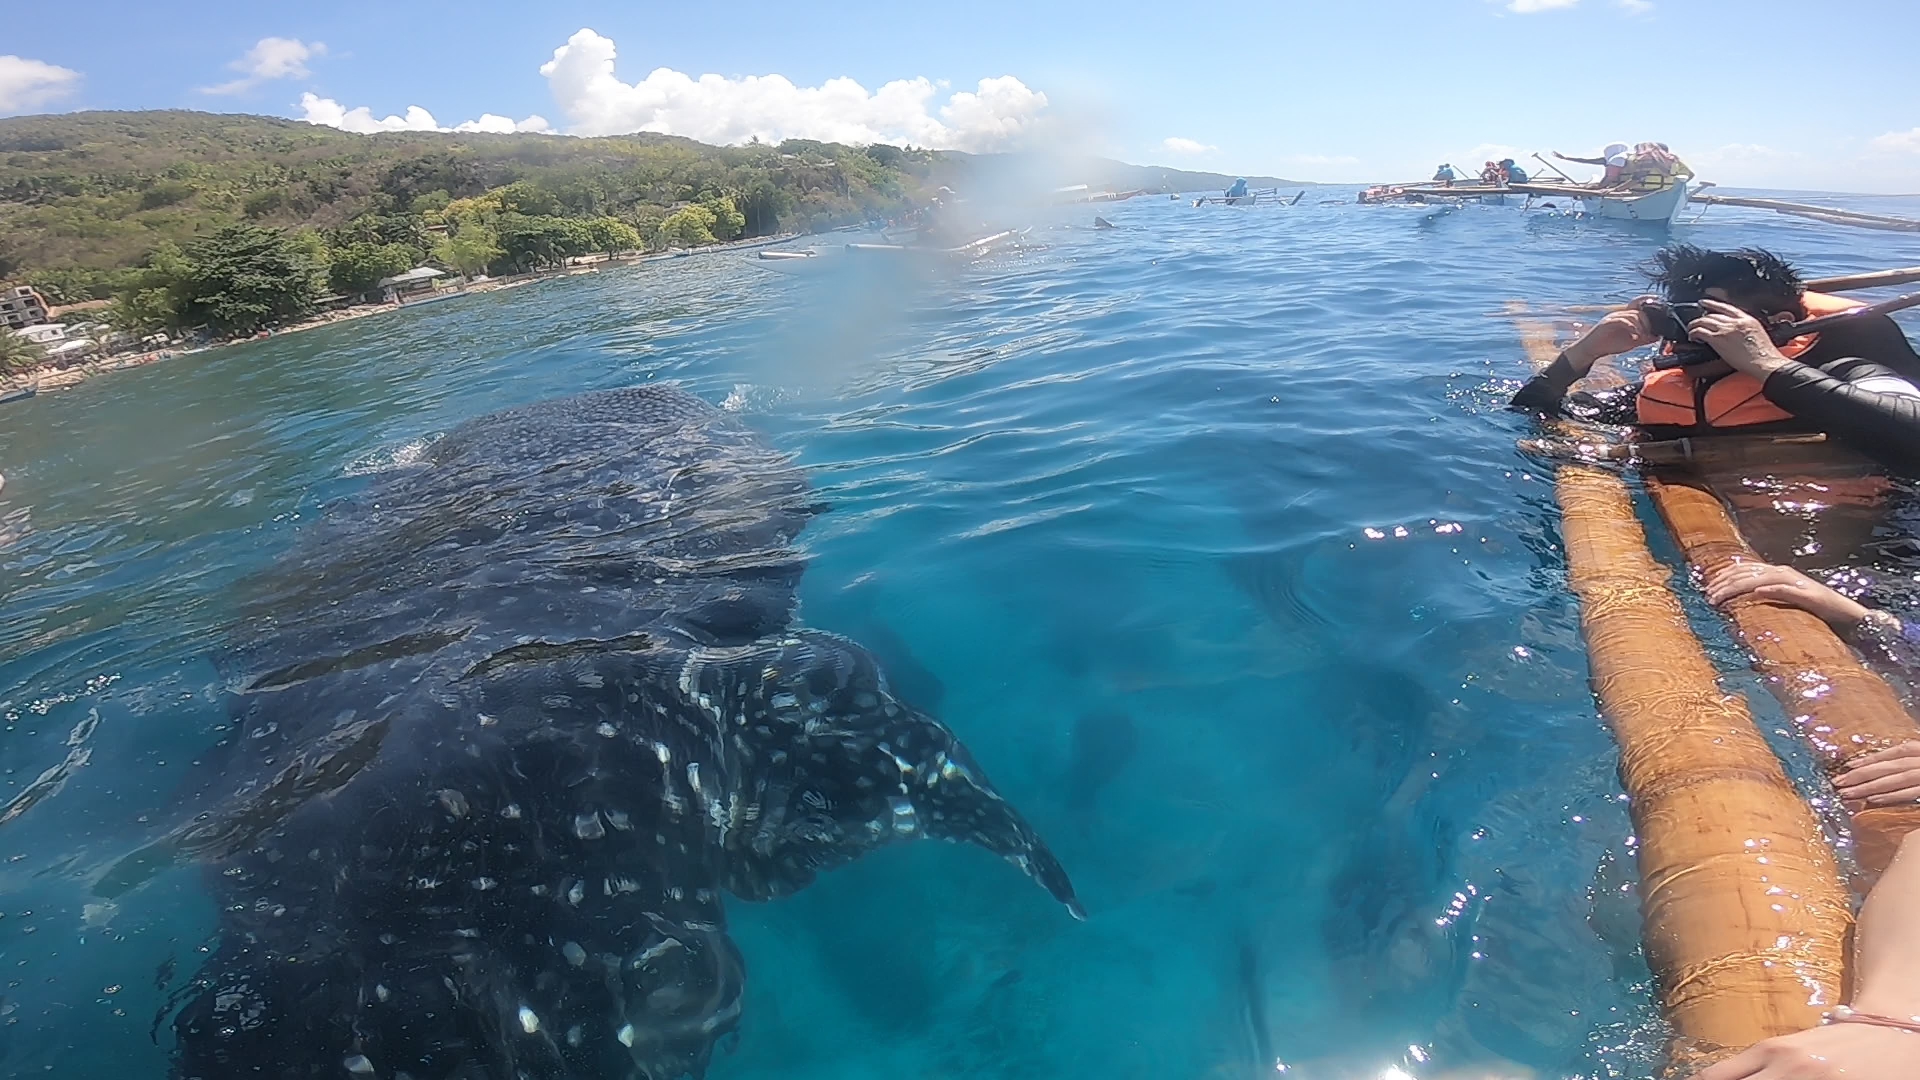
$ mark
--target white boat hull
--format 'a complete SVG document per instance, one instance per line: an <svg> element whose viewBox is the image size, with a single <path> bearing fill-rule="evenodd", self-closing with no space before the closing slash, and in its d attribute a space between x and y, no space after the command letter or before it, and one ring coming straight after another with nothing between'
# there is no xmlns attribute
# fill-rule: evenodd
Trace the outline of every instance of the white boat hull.
<svg viewBox="0 0 1920 1080"><path fill-rule="evenodd" d="M1582 196L1579 200L1585 213L1600 218L1670 223L1677 219L1688 202L1689 181L1682 179L1669 188L1635 197L1618 197Z"/></svg>

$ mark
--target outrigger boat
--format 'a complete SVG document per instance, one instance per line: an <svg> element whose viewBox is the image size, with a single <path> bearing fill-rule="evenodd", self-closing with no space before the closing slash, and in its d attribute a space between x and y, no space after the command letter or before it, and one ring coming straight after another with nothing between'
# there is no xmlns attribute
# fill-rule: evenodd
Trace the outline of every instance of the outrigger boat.
<svg viewBox="0 0 1920 1080"><path fill-rule="evenodd" d="M1205 196L1194 199L1193 207L1207 205L1245 206L1258 205L1294 205L1305 193L1304 189L1290 198L1279 194L1279 188L1273 188L1250 191L1246 195L1230 196Z"/></svg>
<svg viewBox="0 0 1920 1080"><path fill-rule="evenodd" d="M1030 229L1004 230L954 247L939 247L893 243L847 243L841 250L813 248L794 250L760 250L754 262L765 269L788 274L816 273L851 264L850 256L895 254L904 255L937 256L953 259L975 259L997 250L1015 247Z"/></svg>
<svg viewBox="0 0 1920 1080"><path fill-rule="evenodd" d="M1524 197L1523 208L1532 208L1537 200L1558 198L1574 201L1588 215L1597 218L1671 224L1688 203L1690 178L1680 177L1667 187L1647 192L1593 188L1571 183L1528 182L1499 185L1398 185L1367 190L1360 198L1362 203L1408 202L1423 203L1458 201L1477 197L1483 201L1504 200L1508 196Z"/></svg>

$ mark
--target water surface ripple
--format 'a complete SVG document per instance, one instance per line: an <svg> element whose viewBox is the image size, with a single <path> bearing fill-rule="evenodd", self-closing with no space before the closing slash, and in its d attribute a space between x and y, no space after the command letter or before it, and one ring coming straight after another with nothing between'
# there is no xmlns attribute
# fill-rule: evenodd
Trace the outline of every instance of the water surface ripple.
<svg viewBox="0 0 1920 1080"><path fill-rule="evenodd" d="M556 280L170 361L6 407L0 418L0 797L24 811L0 828L0 1073L162 1077L168 1029L149 1030L204 957L214 915L194 873L179 870L114 899L93 882L186 783L221 732L224 636L248 587L324 508L464 418L546 396L666 379L741 413L809 469L831 510L808 529L802 618L872 646L904 690L955 728L1068 865L1093 917L1076 925L1013 871L973 851L939 844L886 850L776 905L734 905L735 932L753 970L743 1026L715 1077L1245 1077L1263 1073L1248 1018L1265 1016L1273 1054L1303 1077L1441 1076L1490 1064L1518 1077L1643 1077L1661 1036L1634 936L1626 821L1609 741L1594 711L1552 513L1550 480L1513 448L1527 424L1499 406L1528 368L1514 316L1570 327L1569 305L1629 297L1661 233L1491 207L1427 210L1318 204L1348 192L1314 190L1295 208L1222 209L1145 198L1101 210L1119 228L1094 232L1084 211L1034 231L1041 248L937 274L858 265L815 277L779 276L733 254ZM1675 233L1703 245L1767 244L1821 274L1920 263L1920 240L1719 209Z"/></svg>

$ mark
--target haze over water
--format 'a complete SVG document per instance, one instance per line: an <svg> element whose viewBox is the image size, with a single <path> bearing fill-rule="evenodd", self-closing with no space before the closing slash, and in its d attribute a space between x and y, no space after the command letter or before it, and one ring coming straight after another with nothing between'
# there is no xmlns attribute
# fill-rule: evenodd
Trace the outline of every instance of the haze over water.
<svg viewBox="0 0 1920 1080"><path fill-rule="evenodd" d="M64 787L0 828L0 1075L161 1077L171 1033L153 1017L198 967L215 915L194 869L178 869L115 899L93 884L189 777L224 721L220 646L248 576L266 570L326 506L463 419L537 398L667 379L740 413L806 466L830 510L807 530L802 622L855 637L881 654L903 693L945 719L1066 863L1092 918L1078 925L1015 871L974 849L928 844L883 851L785 901L731 909L750 975L744 1022L714 1077L1249 1077L1260 1073L1247 1014L1264 1012L1274 1056L1305 1078L1379 1077L1390 1066L1424 1078L1500 1060L1552 1077L1641 1077L1661 1040L1630 900L1592 901L1632 879L1615 755L1592 702L1546 474L1513 447L1530 425L1502 405L1529 367L1516 318L1571 324L1568 306L1628 298L1664 233L1479 205L1450 210L1319 204L1349 191L1313 188L1295 208L1205 209L1154 197L1069 216L1031 234L1039 249L924 276L850 264L843 273L783 277L736 255L711 255L544 282L118 372L0 411L0 801L64 761L76 764ZM1920 263L1920 239L1717 209L1671 235L1708 246L1766 245L1818 275ZM1715 619L1697 623L1730 672L1742 662ZM1857 209L1915 215L1920 200L1871 199ZM1778 723L1770 697L1753 694L1757 716Z"/></svg>

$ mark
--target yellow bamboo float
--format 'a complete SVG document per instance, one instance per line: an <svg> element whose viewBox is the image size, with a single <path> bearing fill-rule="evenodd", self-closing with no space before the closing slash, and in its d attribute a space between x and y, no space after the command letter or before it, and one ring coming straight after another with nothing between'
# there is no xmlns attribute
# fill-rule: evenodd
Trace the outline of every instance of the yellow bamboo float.
<svg viewBox="0 0 1920 1080"><path fill-rule="evenodd" d="M1690 629L1663 567L1650 555L1626 485L1606 469L1571 464L1560 469L1557 486L1572 587L1579 597L1594 686L1621 751L1621 774L1637 835L1646 953L1658 983L1663 1012L1676 1031L1667 1076L1686 1076L1757 1041L1815 1026L1823 1009L1840 1002L1852 919L1850 898L1816 819L1794 790L1775 755L1755 727L1743 698L1721 691L1714 667Z"/></svg>
<svg viewBox="0 0 1920 1080"><path fill-rule="evenodd" d="M1741 597L1726 606L1741 643L1756 657L1756 666L1793 721L1794 728L1809 742L1830 778L1857 757L1920 736L1920 730L1888 683L1866 668L1822 620L1808 612L1752 597ZM1697 476L1671 469L1648 470L1646 485L1668 527L1690 563L1704 574L1731 562L1757 560L1718 497ZM1874 874L1884 870L1905 834L1920 829L1920 806L1868 809L1852 816L1856 857L1862 868Z"/></svg>

